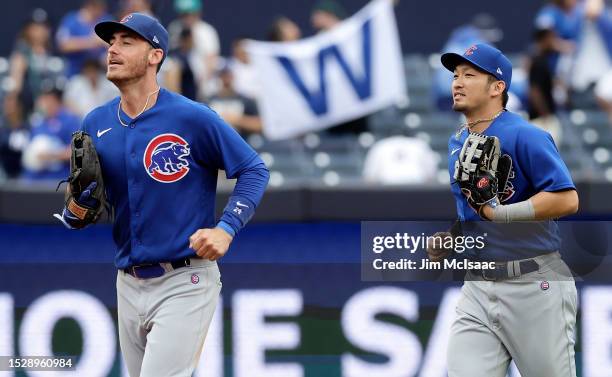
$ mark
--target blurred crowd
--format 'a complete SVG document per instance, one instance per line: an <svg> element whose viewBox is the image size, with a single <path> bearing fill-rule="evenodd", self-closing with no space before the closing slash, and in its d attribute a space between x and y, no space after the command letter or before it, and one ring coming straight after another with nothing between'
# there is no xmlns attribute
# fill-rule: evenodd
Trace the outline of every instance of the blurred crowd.
<svg viewBox="0 0 612 377"><path fill-rule="evenodd" d="M560 111L596 104L609 114L611 124L612 122L612 15L611 10L604 0L551 0L538 13L532 23L532 41L520 60L513 61L514 69L522 74L516 75L511 87L509 106L512 110L525 111L532 122L544 128L552 134L558 145L561 140L562 133L556 114ZM462 52L471 45L477 43L485 43L496 44L503 39L503 32L492 17L486 14L479 14L468 24L453 31L442 51ZM435 91L438 108L448 108L453 101L447 89L451 80L449 72L440 67L436 75Z"/></svg>
<svg viewBox="0 0 612 377"><path fill-rule="evenodd" d="M10 56L0 59L0 71L3 76L0 94L2 103L0 115L0 179L15 178L26 180L58 180L68 176L69 142L71 133L80 127L80 119L91 110L118 95L117 89L105 79L106 45L93 31L93 26L102 20L119 19L132 12L141 12L155 16L150 0L123 0L118 12L111 14L105 0L83 0L81 7L65 15L57 25L50 25L45 9L37 9L23 26ZM533 39L518 61L513 62L517 70L524 70L524 75L514 75L509 106L512 110L524 111L533 122L547 129L559 143L563 137L556 113L581 106L586 97L609 114L612 123L612 14L604 0L550 0L538 13L532 23ZM166 25L170 35L170 53L159 74L160 84L191 99L207 103L244 136L261 133L262 122L257 109L258 82L244 47L246 37L232 41L231 55L223 58L217 29L207 21L201 0L173 0L177 18ZM452 31L441 51L462 52L474 43L486 42L496 44L503 40L503 32L494 18L486 14L479 14L471 22ZM312 8L311 23L316 32L332 29L349 15L337 0L321 0ZM431 84L434 106L442 112L451 109L450 85L453 75L438 66ZM287 17L279 16L270 26L267 37L271 41L292 41L304 37L298 25ZM335 131L359 133L367 130L367 122L362 119L338 127ZM425 165L417 160L426 154L427 145L419 144L412 163L418 168ZM366 170L377 172L382 164L369 161ZM416 174L421 182L431 178L431 174ZM375 155L386 155L379 144Z"/></svg>

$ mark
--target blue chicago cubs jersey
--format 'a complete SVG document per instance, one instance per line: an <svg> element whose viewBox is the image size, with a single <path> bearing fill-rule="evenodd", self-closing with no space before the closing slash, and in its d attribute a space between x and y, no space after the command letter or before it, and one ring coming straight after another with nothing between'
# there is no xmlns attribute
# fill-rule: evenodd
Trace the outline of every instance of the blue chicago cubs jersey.
<svg viewBox="0 0 612 377"><path fill-rule="evenodd" d="M512 170L505 188L500 188L502 204L509 204L526 200L541 191L555 192L575 188L568 170L561 158L550 134L539 128L530 124L517 114L505 111L497 117L482 134L499 137L502 154L508 154L512 160ZM486 240L487 248L481 253L467 254L474 259L493 260L511 260L527 258L559 250L560 246L560 238L557 225L553 220L526 224L505 224L481 223L478 227L488 233ZM470 207L458 184L453 182L454 166L469 131L464 129L449 138L448 167L451 180L451 189L455 199L458 216L461 221L477 221L481 220L477 213Z"/></svg>
<svg viewBox="0 0 612 377"><path fill-rule="evenodd" d="M119 114L126 127L118 121L119 97L92 111L83 121L83 130L89 133L92 137L100 159L109 202L114 211L113 237L118 249L114 263L119 269L133 265L173 260L194 256L194 251L188 247L190 237L197 229L215 227L215 200L218 170L225 170L227 178L235 178L249 168L263 163L254 150L229 126L213 111L206 106L161 88L156 104L137 118L131 119L121 109Z"/></svg>

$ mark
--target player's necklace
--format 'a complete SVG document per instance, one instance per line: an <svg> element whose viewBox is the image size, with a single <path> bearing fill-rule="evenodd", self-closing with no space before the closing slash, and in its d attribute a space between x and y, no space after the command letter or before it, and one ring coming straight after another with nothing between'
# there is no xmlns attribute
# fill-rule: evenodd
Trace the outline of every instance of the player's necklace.
<svg viewBox="0 0 612 377"><path fill-rule="evenodd" d="M136 115L133 119L137 118L139 116L144 113L147 108L149 103L150 97L160 91L160 86L158 86L157 90L156 90L148 95L146 100L145 105L141 112ZM117 115L119 121L122 126L127 127L128 127L128 124L125 124L122 120L120 115L121 103L121 98L118 106Z"/></svg>
<svg viewBox="0 0 612 377"><path fill-rule="evenodd" d="M462 128L466 128L470 129L476 125L481 123L493 121L494 120L501 115L501 113L505 110L503 109L490 118L483 119L479 119L475 121L469 122L462 124Z"/></svg>
<svg viewBox="0 0 612 377"><path fill-rule="evenodd" d="M464 129L468 129L470 132L472 128L478 124L495 120L498 117L506 110L502 109L492 117L491 118L481 119L474 121L461 124L459 129L456 134L457 139L461 133Z"/></svg>

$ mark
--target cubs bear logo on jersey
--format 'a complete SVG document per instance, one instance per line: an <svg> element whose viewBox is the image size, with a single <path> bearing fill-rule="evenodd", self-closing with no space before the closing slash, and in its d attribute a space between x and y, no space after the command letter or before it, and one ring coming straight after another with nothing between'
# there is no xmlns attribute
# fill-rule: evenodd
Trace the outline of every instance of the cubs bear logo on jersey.
<svg viewBox="0 0 612 377"><path fill-rule="evenodd" d="M188 158L190 154L190 149L188 143L181 137L175 134L163 134L155 137L147 145L143 158L144 167L151 178L162 183L173 183L183 178L189 171L189 163Z"/></svg>

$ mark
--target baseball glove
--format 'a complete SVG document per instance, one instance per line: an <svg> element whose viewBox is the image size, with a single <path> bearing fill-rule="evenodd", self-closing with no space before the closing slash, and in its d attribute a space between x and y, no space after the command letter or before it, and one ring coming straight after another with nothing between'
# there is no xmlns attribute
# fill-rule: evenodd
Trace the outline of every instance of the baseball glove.
<svg viewBox="0 0 612 377"><path fill-rule="evenodd" d="M65 207L61 216L56 214L55 217L59 219L67 226L74 229L79 229L84 227L97 221L106 206L106 197L100 162L91 137L90 135L83 131L79 131L72 134L71 145L70 175L66 180L69 186L66 191L65 200Z"/></svg>
<svg viewBox="0 0 612 377"><path fill-rule="evenodd" d="M467 198L469 204L478 212L481 207L485 204L498 199L498 193L503 193L507 181L512 167L512 161L509 155L501 155L501 149L499 139L493 136L488 136L474 133L470 133L464 143L454 167L454 173L453 177L455 181L460 187L462 192Z"/></svg>

